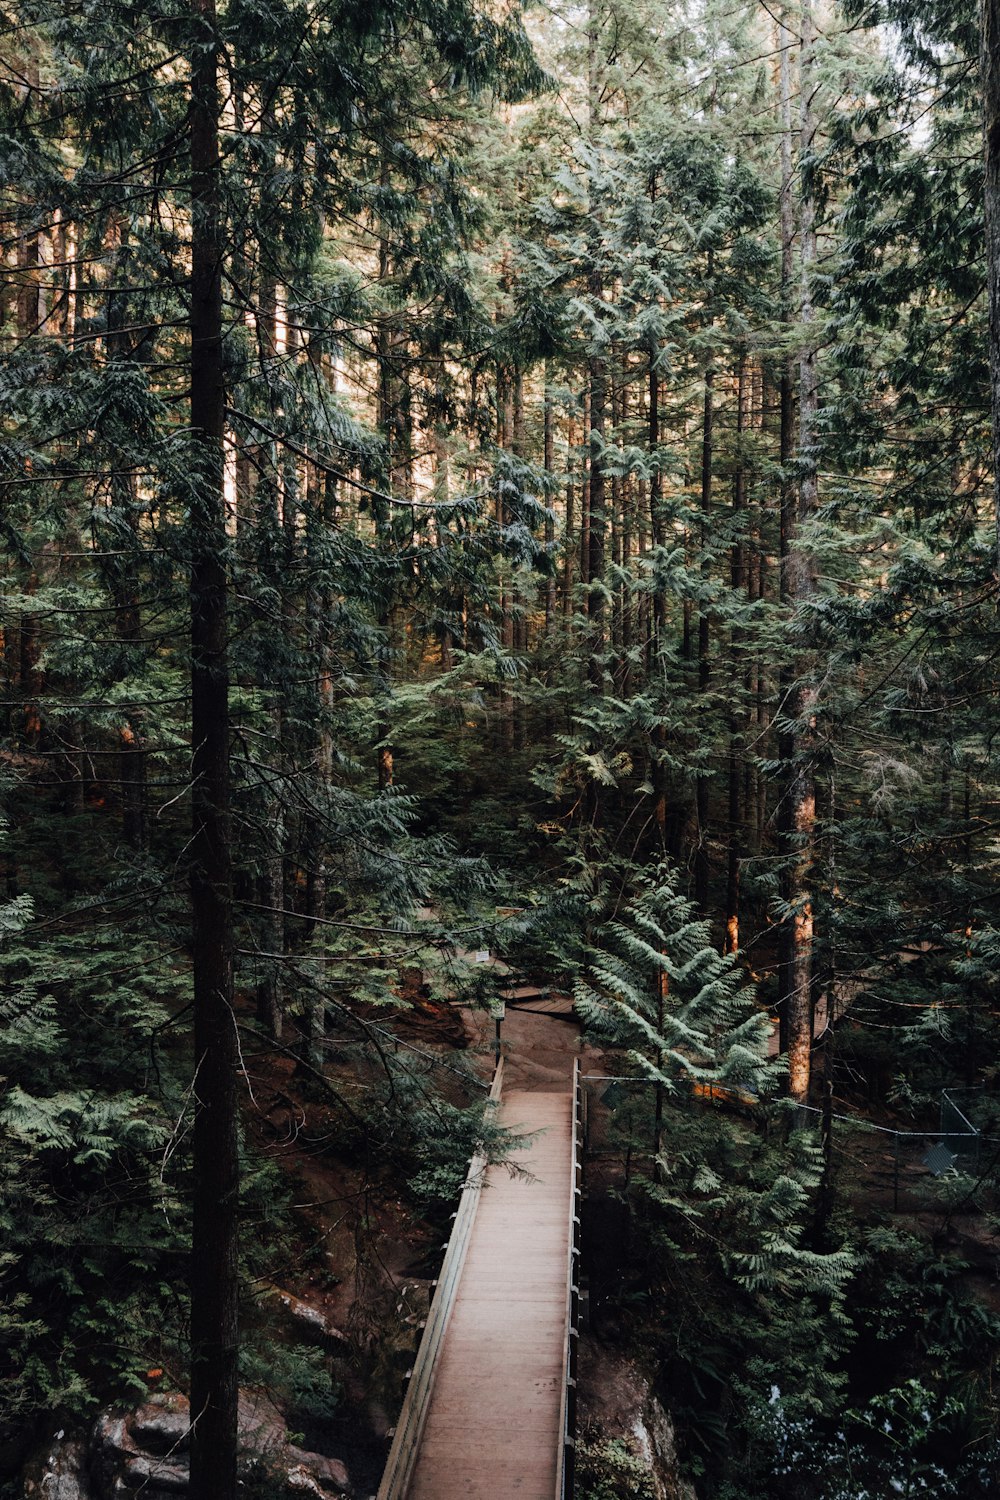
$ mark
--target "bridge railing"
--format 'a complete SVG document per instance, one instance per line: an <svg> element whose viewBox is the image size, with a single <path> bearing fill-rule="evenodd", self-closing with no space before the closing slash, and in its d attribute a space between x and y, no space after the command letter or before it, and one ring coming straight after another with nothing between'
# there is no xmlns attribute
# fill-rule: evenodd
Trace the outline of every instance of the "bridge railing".
<svg viewBox="0 0 1000 1500"><path fill-rule="evenodd" d="M428 1412L440 1353L455 1301L479 1202L487 1164L485 1153L479 1152L472 1158L437 1282L436 1289L397 1423L386 1465L377 1495L377 1500L404 1500L411 1480ZM504 1062L502 1055L498 1060L486 1108L494 1112L500 1102L503 1080Z"/></svg>
<svg viewBox="0 0 1000 1500"><path fill-rule="evenodd" d="M577 1416L577 1365L579 1310L579 1278L581 1182L581 1148L583 1099L579 1058L574 1058L573 1089L567 1280L567 1296L565 1326L565 1377L562 1389L559 1431L560 1445L554 1500L572 1500L575 1482L575 1459Z"/></svg>

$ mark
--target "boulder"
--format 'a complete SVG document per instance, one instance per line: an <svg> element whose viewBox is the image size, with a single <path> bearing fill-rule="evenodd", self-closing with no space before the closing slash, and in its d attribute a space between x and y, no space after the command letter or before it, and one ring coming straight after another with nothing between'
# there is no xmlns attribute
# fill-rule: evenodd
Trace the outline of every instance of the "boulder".
<svg viewBox="0 0 1000 1500"><path fill-rule="evenodd" d="M155 1491L173 1495L186 1493L189 1485L189 1468L186 1462L172 1463L156 1455L137 1454L125 1456L123 1478L127 1488L148 1493Z"/></svg>
<svg viewBox="0 0 1000 1500"><path fill-rule="evenodd" d="M58 1431L29 1463L24 1473L24 1495L32 1500L94 1500L87 1469L87 1446L79 1437L66 1438L63 1431Z"/></svg>
<svg viewBox="0 0 1000 1500"><path fill-rule="evenodd" d="M141 1448L144 1452L163 1456L187 1453L190 1446L190 1429L188 1404L179 1397L160 1397L149 1402L135 1412L130 1422L131 1435L137 1447Z"/></svg>
<svg viewBox="0 0 1000 1500"><path fill-rule="evenodd" d="M270 1291L280 1302L295 1325L297 1333L319 1342L346 1345L348 1341L346 1334L335 1325L323 1311L291 1293L274 1285Z"/></svg>
<svg viewBox="0 0 1000 1500"><path fill-rule="evenodd" d="M190 1409L186 1396L157 1394L137 1410L124 1414L112 1411L103 1412L93 1427L90 1449L90 1467L96 1493L31 1491L40 1500L128 1500L141 1494L143 1500L173 1500L187 1493L189 1482ZM348 1470L339 1460L288 1445L286 1421L266 1395L240 1391L238 1425L241 1452L240 1469L244 1476L263 1464L276 1475L284 1474L290 1495L348 1496L352 1493Z"/></svg>
<svg viewBox="0 0 1000 1500"><path fill-rule="evenodd" d="M283 1459L294 1467L288 1473L304 1472L311 1476L319 1485L323 1494L347 1495L351 1493L350 1479L346 1466L338 1459L301 1450L294 1447L288 1447ZM293 1483L293 1488L300 1487Z"/></svg>

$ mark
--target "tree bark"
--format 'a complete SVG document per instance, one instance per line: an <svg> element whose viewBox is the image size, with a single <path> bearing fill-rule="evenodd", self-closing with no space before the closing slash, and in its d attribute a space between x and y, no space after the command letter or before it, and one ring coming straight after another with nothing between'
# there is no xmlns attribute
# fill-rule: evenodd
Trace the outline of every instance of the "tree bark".
<svg viewBox="0 0 1000 1500"><path fill-rule="evenodd" d="M648 372L648 405L647 438L651 461L649 488L649 508L650 526L653 548L659 548L664 544L663 491L658 452L660 437L659 406L659 373L657 367L659 347L655 345L650 349ZM656 587L652 596L652 635L650 655L650 665L662 647L665 621L665 601L662 589Z"/></svg>
<svg viewBox="0 0 1000 1500"><path fill-rule="evenodd" d="M789 713L796 726L788 797L791 827L791 880L792 936L788 978L788 1024L789 1090L793 1098L805 1102L809 1092L813 1025L813 907L812 874L816 800L812 763L811 723L815 702L815 689L804 682L801 661L796 669L796 685L789 699ZM800 228L802 354L799 363L799 450L800 472L796 534L787 556L792 602L799 607L814 593L813 562L801 543L800 528L816 508L818 493L816 418L818 411L818 384L811 280L816 257L815 203L811 164L816 126L814 111L814 59L815 35L811 0L804 0L801 10L801 63L800 68L801 154L804 165Z"/></svg>
<svg viewBox="0 0 1000 1500"><path fill-rule="evenodd" d="M552 634L556 609L556 580L553 555L555 532L552 512L554 467L554 404L548 367L546 367L544 389L543 434L543 465L547 482L546 499L545 541L548 570L545 581L544 631L546 638Z"/></svg>
<svg viewBox="0 0 1000 1500"><path fill-rule="evenodd" d="M111 499L126 527L132 550L117 548L100 563L114 601L116 634L126 651L130 648L137 652L141 648L142 628L139 582L135 565L140 548L136 474L116 469L110 480ZM145 737L141 710L134 710L119 730L119 770L123 838L133 849L142 850L146 843L147 786ZM125 297L113 289L108 295L106 314L108 363L131 360L132 354L127 336L122 331L126 318ZM110 276L113 285L123 278L118 262L124 256L126 228L123 219L116 215L108 231L107 248L112 257Z"/></svg>
<svg viewBox="0 0 1000 1500"><path fill-rule="evenodd" d="M1000 578L1000 0L981 0L980 11L981 35L981 80L983 100L983 133L985 173L984 198L989 324L989 348L990 392L994 470L993 494L997 574Z"/></svg>
<svg viewBox="0 0 1000 1500"><path fill-rule="evenodd" d="M574 463L574 452L576 444L576 430L574 422L570 419L567 423L566 479L565 484L565 522L563 556L563 614L568 627L572 620L576 543L574 535L575 486Z"/></svg>
<svg viewBox="0 0 1000 1500"><path fill-rule="evenodd" d="M193 0L194 42L191 64L191 416L194 473L190 521L191 554L192 816L191 871L193 934L195 1078L194 1091L194 1196L191 1263L191 1447L190 1494L193 1500L235 1500L238 1378L238 1048L232 986L232 882L230 836L226 541L223 484L224 391L221 272L224 239L219 142L218 43L214 0Z"/></svg>
<svg viewBox="0 0 1000 1500"><path fill-rule="evenodd" d="M714 368L710 366L705 375L703 398L703 430L701 476L701 569L706 581L711 575L711 566L708 553L711 525L714 455ZM709 809L709 777L702 773L697 777L695 789L697 840L695 855L695 901L704 914L708 911L710 867L708 845ZM698 626L698 690L702 715L706 713L711 674L710 651L710 621L707 606L703 603L699 611ZM712 252L709 251L708 277L712 276Z"/></svg>
<svg viewBox="0 0 1000 1500"><path fill-rule="evenodd" d="M783 11L776 31L780 58L779 105L781 182L779 210L781 245L781 318L789 331L794 320L793 291L794 220L791 88L791 60L792 34L787 24L787 11ZM795 445L795 409L793 371L790 358L784 358L781 365L779 385L779 464L781 473L779 511L779 594L782 605L789 608L794 597L789 554L795 533L797 496L792 467ZM778 733L778 756L783 768L783 788L778 807L778 845L782 860L780 883L781 897L786 906L791 900L790 850L792 835L789 788L790 769L794 753L794 739L786 728ZM785 920L780 931L777 979L780 1052L788 1050L793 935L791 924ZM787 710L795 673L792 664L786 657L779 668L779 705L783 716Z"/></svg>
<svg viewBox="0 0 1000 1500"><path fill-rule="evenodd" d="M606 481L603 452L606 438L607 374L605 356L601 352L590 359L589 366L590 390L590 461L587 610L590 628L591 681L598 690L603 686L604 670L602 660L606 643L606 631L604 585L607 524L606 507Z"/></svg>
<svg viewBox="0 0 1000 1500"><path fill-rule="evenodd" d="M730 711L728 769L728 810L729 814L725 952L734 954L739 950L740 930L740 881L744 822L740 757L745 710L739 699L737 687L742 677L742 642L739 627L733 625L730 642L733 690ZM744 354L740 359L737 381L737 447L733 486L734 537L730 565L730 579L736 605L745 589L745 548L741 531L746 503L745 473L742 448L746 410L746 358Z"/></svg>

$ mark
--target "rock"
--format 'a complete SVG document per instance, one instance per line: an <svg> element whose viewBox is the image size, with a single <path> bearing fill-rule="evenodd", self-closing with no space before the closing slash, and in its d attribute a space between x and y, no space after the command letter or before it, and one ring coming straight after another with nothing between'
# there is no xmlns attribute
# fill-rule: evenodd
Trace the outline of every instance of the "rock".
<svg viewBox="0 0 1000 1500"><path fill-rule="evenodd" d="M304 1470L318 1482L322 1493L347 1494L351 1492L350 1478L346 1467L340 1460L322 1455L290 1447L286 1451L286 1460L291 1462L296 1468Z"/></svg>
<svg viewBox="0 0 1000 1500"><path fill-rule="evenodd" d="M287 1440L287 1427L284 1418L268 1396L262 1393L241 1391L239 1395L238 1412L238 1433L240 1446L245 1452L257 1455L267 1455L283 1447Z"/></svg>
<svg viewBox="0 0 1000 1500"><path fill-rule="evenodd" d="M325 1492L320 1486L315 1479L303 1465L297 1465L287 1472L286 1479L288 1487L293 1491L320 1497L325 1500Z"/></svg>
<svg viewBox="0 0 1000 1500"><path fill-rule="evenodd" d="M97 1492L29 1492L39 1500L132 1500L141 1494L142 1500L172 1500L188 1491L189 1481L190 1411L186 1396L158 1394L130 1414L107 1411L98 1418L91 1435L91 1468ZM348 1470L339 1460L288 1445L286 1421L266 1395L241 1390L239 1398L238 1427L241 1451L240 1472L244 1478L262 1466L285 1478L290 1492L321 1497L352 1494Z"/></svg>
<svg viewBox="0 0 1000 1500"><path fill-rule="evenodd" d="M642 1407L641 1414L636 1417L632 1430L639 1450L651 1468L659 1500L697 1500L693 1487L679 1475L675 1433L671 1419L655 1394L650 1389Z"/></svg>
<svg viewBox="0 0 1000 1500"><path fill-rule="evenodd" d="M28 1465L24 1476L24 1495L35 1500L93 1500L93 1494L87 1472L87 1446L81 1438L66 1438L61 1430Z"/></svg>
<svg viewBox="0 0 1000 1500"><path fill-rule="evenodd" d="M137 1445L148 1453L163 1455L188 1452L190 1445L190 1432L189 1411L186 1400L180 1407L181 1397L161 1397L139 1408L130 1422L132 1436Z"/></svg>
<svg viewBox="0 0 1000 1500"><path fill-rule="evenodd" d="M387 1439L392 1431L392 1422L385 1408L379 1401L373 1399L367 1403L367 1414L372 1433L376 1439Z"/></svg>
<svg viewBox="0 0 1000 1500"><path fill-rule="evenodd" d="M347 1344L347 1337L321 1310L282 1288L275 1286L272 1291L290 1315L300 1334L307 1334L313 1338L339 1344Z"/></svg>
<svg viewBox="0 0 1000 1500"><path fill-rule="evenodd" d="M647 1468L657 1500L696 1500L695 1491L679 1472L674 1431L669 1415L658 1397L648 1376L626 1351L589 1335L580 1341L580 1421L582 1434L593 1444L613 1439L622 1440L630 1452Z"/></svg>
<svg viewBox="0 0 1000 1500"><path fill-rule="evenodd" d="M124 1468L127 1485L136 1490L141 1488L145 1491L153 1489L173 1494L186 1492L189 1484L189 1467L187 1463L171 1463L155 1455L137 1454L126 1457Z"/></svg>

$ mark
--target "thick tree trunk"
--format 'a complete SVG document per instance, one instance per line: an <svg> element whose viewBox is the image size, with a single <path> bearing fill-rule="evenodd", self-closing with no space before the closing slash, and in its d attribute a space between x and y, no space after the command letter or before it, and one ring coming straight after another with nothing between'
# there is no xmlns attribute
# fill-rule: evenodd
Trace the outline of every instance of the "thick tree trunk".
<svg viewBox="0 0 1000 1500"><path fill-rule="evenodd" d="M16 286L15 325L18 346L38 335L42 309L40 281L41 261L41 237L37 227L38 206L24 193L17 206ZM41 732L40 702L42 675L39 665L41 654L38 616L23 609L17 623L11 622L11 633L16 636L12 656L17 668L18 692L21 698L21 722L14 727L15 742L19 737L26 746L36 746ZM28 118L33 114L39 75L34 39L30 35L25 39L29 54L18 61L24 77L24 93L21 106ZM40 580L38 569L33 566L22 589L27 597L36 593Z"/></svg>
<svg viewBox="0 0 1000 1500"><path fill-rule="evenodd" d="M283 762L283 709L280 687L271 698L270 713L272 750L269 782L265 784L266 812L263 829L266 842L258 892L264 909L262 940L264 952L256 994L256 1016L262 1029L277 1040L281 1036L283 1009L283 955L285 943L285 884L284 879L285 811L279 783ZM279 351L278 328L278 283L271 271L261 271L256 321L259 357L274 407L278 405L276 388L283 356ZM260 517L277 537L283 521L278 484L260 488L270 514ZM264 128L274 132L273 112L265 111ZM274 464L278 465L278 452L274 453Z"/></svg>
<svg viewBox="0 0 1000 1500"><path fill-rule="evenodd" d="M794 323L793 290L794 219L791 87L791 63L792 33L787 24L787 11L783 11L776 33L780 56L779 99L781 181L779 206L781 241L781 317L787 329ZM795 406L792 361L787 359L782 362L779 385L779 460L781 475L779 531L779 587L781 604L789 607L794 597L789 556L796 529L797 491L791 467L795 449ZM778 732L778 758L786 770L778 806L778 845L782 860L780 886L783 903L790 903L792 880L790 861L792 834L790 771L794 750L793 736L785 729ZM793 937L792 924L785 920L780 931L777 979L780 1051L787 1052L788 1045ZM779 705L782 716L787 714L794 676L794 665L786 658L779 669Z"/></svg>
<svg viewBox="0 0 1000 1500"><path fill-rule="evenodd" d="M215 0L194 0L195 46L191 66L192 267L191 274L191 419L196 477L191 508L192 841L191 846L195 1049L194 1192L191 1264L191 1500L235 1500L238 1378L238 1052L232 978L232 886L230 836L226 543L223 484L224 377L223 373L221 268L223 247Z"/></svg>
<svg viewBox="0 0 1000 1500"><path fill-rule="evenodd" d="M981 33L981 79L983 99L983 125L985 172L984 206L989 320L989 356L994 473L994 510L997 573L1000 578L1000 0L981 0L980 11Z"/></svg>

